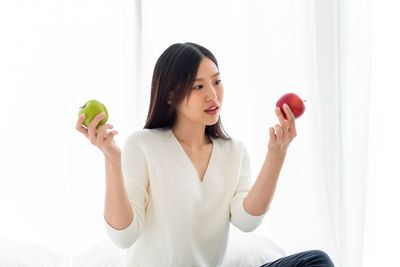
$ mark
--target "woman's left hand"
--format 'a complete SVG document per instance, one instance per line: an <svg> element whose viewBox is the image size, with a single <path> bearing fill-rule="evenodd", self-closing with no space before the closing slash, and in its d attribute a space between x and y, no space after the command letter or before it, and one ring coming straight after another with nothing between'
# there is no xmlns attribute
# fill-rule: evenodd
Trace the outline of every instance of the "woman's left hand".
<svg viewBox="0 0 400 267"><path fill-rule="evenodd" d="M273 153L286 153L288 147L291 142L297 135L295 124L295 118L290 108L286 103L283 106L284 112L286 113L287 121L283 116L281 112L279 107L276 107L275 111L280 122L280 125L278 124L275 125L275 133L273 128L271 127L269 130L270 139L268 145L268 150Z"/></svg>

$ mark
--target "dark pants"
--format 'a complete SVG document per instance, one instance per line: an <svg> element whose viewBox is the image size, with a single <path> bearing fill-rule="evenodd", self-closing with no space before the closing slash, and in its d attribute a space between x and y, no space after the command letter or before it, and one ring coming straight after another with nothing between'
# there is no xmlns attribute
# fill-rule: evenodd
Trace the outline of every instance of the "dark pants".
<svg viewBox="0 0 400 267"><path fill-rule="evenodd" d="M284 257L278 259L272 262L267 263L259 267L300 267L305 266L310 267L308 266L317 267L334 267L334 265L328 254L321 250L310 250L301 252Z"/></svg>

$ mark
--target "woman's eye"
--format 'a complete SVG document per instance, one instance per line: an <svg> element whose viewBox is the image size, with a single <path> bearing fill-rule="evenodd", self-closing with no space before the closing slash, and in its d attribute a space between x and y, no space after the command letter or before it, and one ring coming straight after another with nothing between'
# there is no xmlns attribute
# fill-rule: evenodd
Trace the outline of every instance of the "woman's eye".
<svg viewBox="0 0 400 267"><path fill-rule="evenodd" d="M199 86L194 87L194 89L200 89L204 86L201 85L197 85ZM221 83L221 80L217 80L216 83L217 85Z"/></svg>

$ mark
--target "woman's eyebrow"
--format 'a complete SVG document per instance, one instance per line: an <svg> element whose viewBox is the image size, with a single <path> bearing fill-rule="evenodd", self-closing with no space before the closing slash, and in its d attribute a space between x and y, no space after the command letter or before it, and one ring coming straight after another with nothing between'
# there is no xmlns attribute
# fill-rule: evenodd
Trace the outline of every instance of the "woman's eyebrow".
<svg viewBox="0 0 400 267"><path fill-rule="evenodd" d="M212 78L219 75L221 73L219 72L216 73L210 77ZM195 81L204 80L204 78L198 78L196 79L195 80Z"/></svg>

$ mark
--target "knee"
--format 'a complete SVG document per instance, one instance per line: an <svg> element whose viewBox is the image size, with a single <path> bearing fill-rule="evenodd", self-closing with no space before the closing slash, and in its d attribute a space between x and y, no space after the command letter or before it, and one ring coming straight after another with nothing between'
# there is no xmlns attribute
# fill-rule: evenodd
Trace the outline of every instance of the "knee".
<svg viewBox="0 0 400 267"><path fill-rule="evenodd" d="M316 258L321 262L325 264L325 266L334 267L334 265L331 259L327 253L321 250L319 250L315 249L317 250L313 250L309 251L312 253L314 259L315 258Z"/></svg>

